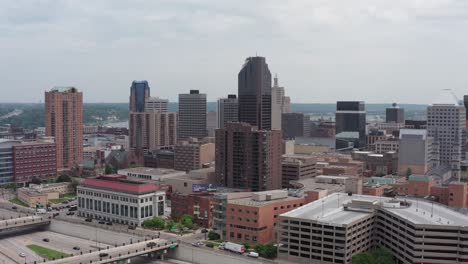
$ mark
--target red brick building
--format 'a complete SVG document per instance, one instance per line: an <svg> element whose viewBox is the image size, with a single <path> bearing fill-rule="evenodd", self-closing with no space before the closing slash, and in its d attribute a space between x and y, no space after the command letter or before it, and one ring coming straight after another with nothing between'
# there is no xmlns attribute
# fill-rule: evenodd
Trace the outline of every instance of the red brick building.
<svg viewBox="0 0 468 264"><path fill-rule="evenodd" d="M285 213L312 201L319 196L290 197L286 191L278 190L264 192L254 193L251 197L231 200L229 200L226 206L226 239L236 243L248 243L253 244L260 243L262 244L276 241L275 227L277 223L278 215Z"/></svg>
<svg viewBox="0 0 468 264"><path fill-rule="evenodd" d="M48 143L30 142L32 143L27 143L15 145L12 147L13 153L13 168L14 182L19 183L24 183L31 182L33 178L44 180L50 179L56 177L57 173L56 148L55 143Z"/></svg>
<svg viewBox="0 0 468 264"><path fill-rule="evenodd" d="M257 130L257 128L246 123L227 123L224 129L216 129L216 143L215 145L216 153L215 169L217 185L246 190L260 191L280 189L282 186L282 168L281 164L282 156L282 138L280 130Z"/></svg>
<svg viewBox="0 0 468 264"><path fill-rule="evenodd" d="M179 218L186 214L192 216L194 219L194 223L195 223L209 229L213 224L213 193L188 194L174 193L171 196L171 216L174 217Z"/></svg>
<svg viewBox="0 0 468 264"><path fill-rule="evenodd" d="M45 93L45 120L46 136L50 136L55 138L57 162L57 168L62 169L70 169L81 162L83 158L83 94L74 87L57 87Z"/></svg>

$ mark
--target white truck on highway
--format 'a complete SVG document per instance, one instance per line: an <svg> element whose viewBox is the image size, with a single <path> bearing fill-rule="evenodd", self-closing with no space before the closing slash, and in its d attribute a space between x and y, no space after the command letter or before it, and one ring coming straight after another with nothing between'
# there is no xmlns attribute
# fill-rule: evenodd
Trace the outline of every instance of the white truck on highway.
<svg viewBox="0 0 468 264"><path fill-rule="evenodd" d="M237 253L241 254L245 252L245 247L243 245L235 244L237 243L228 242L224 242L226 243L222 243L220 247L222 249L231 251Z"/></svg>

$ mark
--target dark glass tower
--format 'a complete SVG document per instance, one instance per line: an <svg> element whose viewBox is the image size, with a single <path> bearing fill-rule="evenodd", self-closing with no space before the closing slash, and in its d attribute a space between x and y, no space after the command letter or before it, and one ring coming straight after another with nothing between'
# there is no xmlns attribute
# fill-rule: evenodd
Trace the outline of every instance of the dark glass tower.
<svg viewBox="0 0 468 264"><path fill-rule="evenodd" d="M144 81L133 81L130 90L131 90L130 95L130 109L129 107L130 112L144 112L145 110L145 104L146 100L150 95L150 88L147 81L143 80Z"/></svg>
<svg viewBox="0 0 468 264"><path fill-rule="evenodd" d="M238 84L239 122L246 122L253 126L257 126L259 130L271 130L271 74L267 65L264 57L248 57L238 75Z"/></svg>
<svg viewBox="0 0 468 264"><path fill-rule="evenodd" d="M386 123L401 123L401 124L405 122L404 115L404 108L400 108L396 103L393 103L391 108L386 108Z"/></svg>
<svg viewBox="0 0 468 264"><path fill-rule="evenodd" d="M466 119L468 122L468 95L464 95L464 105L466 109Z"/></svg>
<svg viewBox="0 0 468 264"><path fill-rule="evenodd" d="M366 141L366 116L365 103L358 101L338 101L336 111L336 148L337 150L351 147L356 148L361 148L365 147Z"/></svg>

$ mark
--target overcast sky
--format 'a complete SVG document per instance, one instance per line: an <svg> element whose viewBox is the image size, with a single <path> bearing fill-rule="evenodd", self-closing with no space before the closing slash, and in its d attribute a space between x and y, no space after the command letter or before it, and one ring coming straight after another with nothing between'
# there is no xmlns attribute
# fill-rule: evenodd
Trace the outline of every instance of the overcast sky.
<svg viewBox="0 0 468 264"><path fill-rule="evenodd" d="M0 102L43 102L44 91L58 85L74 86L83 91L86 102L127 102L131 80L149 80L152 95L176 101L178 93L186 92L190 89L198 89L207 94L210 101L237 91L237 75L246 57L258 55L266 57L272 74L278 73L280 82L295 103L332 103L338 100L360 99L370 103L430 103L441 89L450 88L460 97L468 92L468 0L191 0L56 0L0 0Z"/></svg>

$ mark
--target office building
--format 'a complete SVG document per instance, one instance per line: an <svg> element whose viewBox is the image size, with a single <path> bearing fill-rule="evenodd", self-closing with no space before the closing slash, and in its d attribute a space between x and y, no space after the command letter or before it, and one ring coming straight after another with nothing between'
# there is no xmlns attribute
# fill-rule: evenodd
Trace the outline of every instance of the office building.
<svg viewBox="0 0 468 264"><path fill-rule="evenodd" d="M169 100L167 99L163 99L156 97L148 97L145 101L145 106L144 111L147 112L164 112L162 113L168 112L168 106Z"/></svg>
<svg viewBox="0 0 468 264"><path fill-rule="evenodd" d="M463 100L466 112L466 121L468 121L468 95L464 95L464 102Z"/></svg>
<svg viewBox="0 0 468 264"><path fill-rule="evenodd" d="M440 164L450 168L454 177L460 177L460 165L462 153L462 134L466 124L466 112L465 107L459 104L457 99L453 95L450 90L444 90L442 94L432 105L428 106L427 113L427 133L429 137L433 137L435 142L439 147L439 156Z"/></svg>
<svg viewBox="0 0 468 264"><path fill-rule="evenodd" d="M226 124L226 123L233 122L238 122L238 114L239 110L238 105L238 100L236 95L235 94L231 94L226 98L220 98L217 103L217 128L224 128Z"/></svg>
<svg viewBox="0 0 468 264"><path fill-rule="evenodd" d="M200 169L204 166L209 167L211 163L215 160L215 144L201 140L193 139L185 141L180 141L174 148L174 170L187 171L196 170Z"/></svg>
<svg viewBox="0 0 468 264"><path fill-rule="evenodd" d="M272 112L271 103L272 94L271 93L271 74L265 59L264 57L248 57L238 75L238 91L239 113L238 117L240 122L244 122L256 127L260 130L269 130L272 128L271 119Z"/></svg>
<svg viewBox="0 0 468 264"><path fill-rule="evenodd" d="M281 128L283 135L283 139L294 139L297 137L310 137L310 129L311 125L310 118L302 113L282 113L282 128Z"/></svg>
<svg viewBox="0 0 468 264"><path fill-rule="evenodd" d="M143 153L147 154L149 150L156 150L160 148L174 146L177 142L177 122L178 118L177 113L163 112L156 112L151 111L147 112L132 112L129 114L130 134L129 141L131 150L135 151L140 149Z"/></svg>
<svg viewBox="0 0 468 264"><path fill-rule="evenodd" d="M260 130L246 123L227 123L225 129L216 129L216 139L215 150L216 148L215 163L217 183L221 186L256 191L263 191L281 188L281 156L282 152L281 147L281 131L277 130Z"/></svg>
<svg viewBox="0 0 468 264"><path fill-rule="evenodd" d="M228 200L226 206L226 235L225 239L229 241L241 244L247 243L252 244L257 244L276 243L276 238L275 227L277 224L278 216L289 211L296 209L309 202L307 198L303 196L300 197L288 196L288 192L284 190L273 190L271 191L257 192L248 197Z"/></svg>
<svg viewBox="0 0 468 264"><path fill-rule="evenodd" d="M203 138L207 136L207 103L206 94L200 94L198 90L190 90L190 94L179 94L179 108L178 112L179 116L178 129L178 139L181 140L187 139L191 137L196 138Z"/></svg>
<svg viewBox="0 0 468 264"><path fill-rule="evenodd" d="M130 88L129 111L132 112L143 112L145 111L145 107L146 101L150 96L150 88L148 82L145 80L141 81L133 81L131 86Z"/></svg>
<svg viewBox="0 0 468 264"><path fill-rule="evenodd" d="M165 192L159 191L156 185L152 184L127 180L125 175L108 175L93 179L84 179L77 188L78 212L79 216L96 219L128 225L141 226L145 220L164 215L165 201Z"/></svg>
<svg viewBox="0 0 468 264"><path fill-rule="evenodd" d="M366 113L365 106L364 102L356 101L338 101L336 111L336 149L357 148L361 149L365 147L366 143Z"/></svg>
<svg viewBox="0 0 468 264"><path fill-rule="evenodd" d="M189 215L193 217L194 223L206 228L210 228L213 224L213 193L199 193L193 194L173 193L171 196L171 217L181 219L183 215Z"/></svg>
<svg viewBox="0 0 468 264"><path fill-rule="evenodd" d="M55 138L57 167L60 169L72 169L82 161L83 141L83 94L74 87L56 87L45 93L45 114L46 136Z"/></svg>
<svg viewBox="0 0 468 264"><path fill-rule="evenodd" d="M398 153L394 152L388 152L381 154L377 154L373 152L365 151L353 151L352 156L353 160L363 162L365 167L365 173L364 171L365 176L384 175L393 174L397 172L398 160Z"/></svg>
<svg viewBox="0 0 468 264"><path fill-rule="evenodd" d="M31 184L27 187L19 188L17 192L18 192L18 199L24 203L28 206L34 208L41 205L44 207L49 204L49 200L54 199L58 199L64 195L72 192L72 188L70 188L70 183L66 182L61 183L41 184Z"/></svg>
<svg viewBox="0 0 468 264"><path fill-rule="evenodd" d="M282 188L291 188L291 181L297 181L302 179L311 178L317 176L316 167L316 158L312 156L306 155L302 155L295 154L291 155L283 155L282 160Z"/></svg>
<svg viewBox="0 0 468 264"><path fill-rule="evenodd" d="M291 113L290 98L291 97L285 96L285 91L284 87L280 87L278 83L278 78L276 75L274 79L274 84L271 90L271 99L272 97L271 110L272 115L271 119L272 129L282 129L282 114L287 113Z"/></svg>
<svg viewBox="0 0 468 264"><path fill-rule="evenodd" d="M207 111L207 136L210 137L214 137L215 131L215 130L217 127L217 112L213 111L209 111L208 113Z"/></svg>
<svg viewBox="0 0 468 264"><path fill-rule="evenodd" d="M398 175L406 175L409 171L411 174L424 175L433 168L438 166L438 150L437 145L434 145L433 138L428 136L426 130L422 129L400 129L398 160Z"/></svg>
<svg viewBox="0 0 468 264"><path fill-rule="evenodd" d="M464 263L468 261L468 248L464 247L464 241L468 239L467 226L468 216L431 202L407 198L399 199L360 195L350 195L343 193L336 193L279 216L278 237L279 248L277 257L296 263L341 263L350 264L353 256L359 253L368 251L376 247L385 247L391 250L398 263L436 263L440 264L451 263Z"/></svg>
<svg viewBox="0 0 468 264"><path fill-rule="evenodd" d="M399 123L404 124L405 122L404 112L404 108L400 108L396 103L393 103L391 108L386 108L386 123Z"/></svg>

